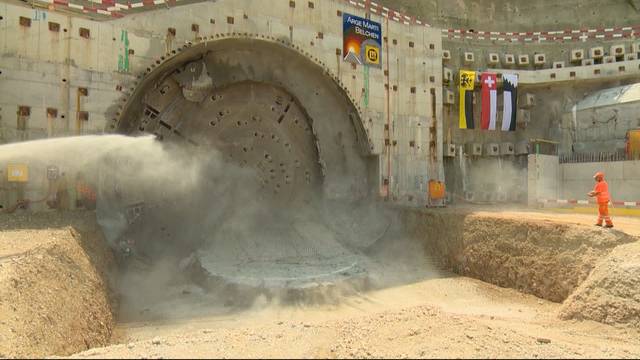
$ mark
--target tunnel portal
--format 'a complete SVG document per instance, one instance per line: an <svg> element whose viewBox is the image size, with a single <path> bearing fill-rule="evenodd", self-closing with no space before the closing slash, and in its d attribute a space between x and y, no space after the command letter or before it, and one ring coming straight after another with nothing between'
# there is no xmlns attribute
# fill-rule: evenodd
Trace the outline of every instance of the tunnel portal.
<svg viewBox="0 0 640 360"><path fill-rule="evenodd" d="M212 166L211 179L223 172L238 171L237 178L224 193L219 193L220 181L209 181L179 200L166 199L166 190L151 193L147 188L124 196L104 185L102 195L106 210L100 212L103 224L110 224L113 242L130 242L134 238L137 250L153 258L169 253L201 267L208 275L253 285L290 286L328 278L362 275L365 266L361 252L385 232L389 224L370 215L377 210L371 203L370 164L376 160L369 156L369 141L357 110L341 86L319 65L293 49L282 44L252 39L228 39L189 47L148 71L128 100L113 131L132 136L154 134L157 140L187 152L203 154L216 152L227 166ZM236 192L244 186L251 190Z"/></svg>

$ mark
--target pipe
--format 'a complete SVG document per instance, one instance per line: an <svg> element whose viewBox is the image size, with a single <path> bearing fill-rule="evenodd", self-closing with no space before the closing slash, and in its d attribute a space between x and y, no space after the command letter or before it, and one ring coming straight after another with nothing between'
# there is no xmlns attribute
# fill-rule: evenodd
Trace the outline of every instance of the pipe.
<svg viewBox="0 0 640 360"><path fill-rule="evenodd" d="M386 144L387 150L387 192L386 194L387 200L391 199L391 131L390 108L390 86L391 88L389 66L390 61L389 44L388 45L389 40L388 35L385 43L386 65L387 80L386 93L386 106L387 128L388 144ZM388 34L389 28L389 21L387 16L385 19L385 26Z"/></svg>
<svg viewBox="0 0 640 360"><path fill-rule="evenodd" d="M81 128L82 126L80 116L80 112L81 102L80 100L81 96L80 89L77 89L76 94L76 122L75 135L81 135Z"/></svg>

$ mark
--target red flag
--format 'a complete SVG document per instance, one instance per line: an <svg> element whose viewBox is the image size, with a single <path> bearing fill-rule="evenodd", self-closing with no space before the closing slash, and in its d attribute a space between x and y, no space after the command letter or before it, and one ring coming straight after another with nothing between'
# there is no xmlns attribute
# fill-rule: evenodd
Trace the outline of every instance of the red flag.
<svg viewBox="0 0 640 360"><path fill-rule="evenodd" d="M497 104L497 79L496 74L485 72L481 74L482 98L481 121L481 129L486 130L495 130L496 126Z"/></svg>

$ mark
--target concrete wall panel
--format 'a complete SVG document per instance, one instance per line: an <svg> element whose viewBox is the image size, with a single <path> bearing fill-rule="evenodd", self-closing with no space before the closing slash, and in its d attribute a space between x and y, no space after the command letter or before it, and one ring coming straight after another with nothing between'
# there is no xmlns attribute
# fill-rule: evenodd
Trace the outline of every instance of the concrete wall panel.
<svg viewBox="0 0 640 360"><path fill-rule="evenodd" d="M561 170L563 174L561 198L581 200L587 198L585 194L593 188L595 184L593 177L596 171L601 171L605 172L606 179L609 185L612 198L615 201L638 201L640 198L640 161L621 161L619 162L585 163L573 164L561 164Z"/></svg>
<svg viewBox="0 0 640 360"><path fill-rule="evenodd" d="M628 179L640 179L640 161L628 161L623 163L623 178ZM638 188L639 193L640 192L640 188Z"/></svg>

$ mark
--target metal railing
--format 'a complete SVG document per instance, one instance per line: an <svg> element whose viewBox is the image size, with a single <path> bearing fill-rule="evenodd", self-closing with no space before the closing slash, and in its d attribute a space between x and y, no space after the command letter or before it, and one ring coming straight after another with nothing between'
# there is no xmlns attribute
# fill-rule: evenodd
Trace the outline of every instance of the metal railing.
<svg viewBox="0 0 640 360"><path fill-rule="evenodd" d="M625 161L640 160L640 157L636 155L637 156L632 157L631 155L624 152L595 152L591 153L585 153L563 154L559 155L559 161L561 164L570 163L578 163L601 162L610 162Z"/></svg>

